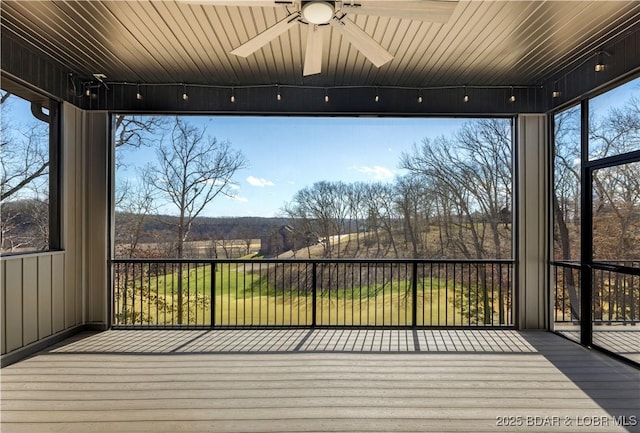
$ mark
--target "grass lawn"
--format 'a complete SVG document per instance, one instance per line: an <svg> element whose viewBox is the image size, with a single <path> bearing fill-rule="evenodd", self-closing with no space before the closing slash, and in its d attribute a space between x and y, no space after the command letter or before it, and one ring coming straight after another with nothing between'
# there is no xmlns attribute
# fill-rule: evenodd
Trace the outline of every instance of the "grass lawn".
<svg viewBox="0 0 640 433"><path fill-rule="evenodd" d="M212 307L215 307L215 324L224 326L251 325L294 325L306 326L312 324L313 298L309 280L301 280L299 276L280 276L278 290L273 286L274 277L269 274L278 271L261 267L262 273L253 272L251 265L235 264L217 264L213 282L211 265L183 269L182 275L183 299L183 324L210 325ZM389 284L347 285L348 289L316 289L316 325L400 326L413 324L411 290L407 281L396 280ZM163 275L136 282L137 290L127 290L127 303L121 296L116 309L121 312L120 317L123 322L171 324L178 324L178 288L180 284L178 269ZM457 284L454 296L453 283L436 279L418 281L416 325L430 326L463 325L468 323L470 298L465 296L469 288ZM211 288L215 283L215 299L211 300Z"/></svg>

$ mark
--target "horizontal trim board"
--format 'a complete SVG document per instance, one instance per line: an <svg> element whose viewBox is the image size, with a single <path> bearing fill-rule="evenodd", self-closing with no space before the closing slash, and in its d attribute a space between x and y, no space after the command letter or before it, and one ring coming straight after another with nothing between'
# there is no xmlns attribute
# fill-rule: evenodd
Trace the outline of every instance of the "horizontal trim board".
<svg viewBox="0 0 640 433"><path fill-rule="evenodd" d="M86 330L93 330L91 329L87 329L82 324L73 328L65 330L53 335L40 340L28 345L15 350L4 355L0 356L0 369L22 360L32 355L79 333Z"/></svg>

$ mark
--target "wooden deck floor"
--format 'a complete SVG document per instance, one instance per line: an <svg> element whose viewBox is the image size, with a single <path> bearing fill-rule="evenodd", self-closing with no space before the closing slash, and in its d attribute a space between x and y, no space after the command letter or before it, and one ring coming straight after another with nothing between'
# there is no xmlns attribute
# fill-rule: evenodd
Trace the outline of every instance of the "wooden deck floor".
<svg viewBox="0 0 640 433"><path fill-rule="evenodd" d="M99 334L78 336L45 352L1 370L1 432L361 432L516 432L613 432L640 432L640 371L548 332L488 331L234 330L230 331L109 331Z"/></svg>
<svg viewBox="0 0 640 433"><path fill-rule="evenodd" d="M640 324L632 325L597 325L593 327L593 344L625 357L637 363L640 363ZM556 331L575 341L580 341L580 327L566 324L556 325Z"/></svg>

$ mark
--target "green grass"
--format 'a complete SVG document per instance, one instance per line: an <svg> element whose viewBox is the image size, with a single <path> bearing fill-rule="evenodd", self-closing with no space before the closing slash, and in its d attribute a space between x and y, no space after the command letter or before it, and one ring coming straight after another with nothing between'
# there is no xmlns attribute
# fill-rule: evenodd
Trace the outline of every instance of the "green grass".
<svg viewBox="0 0 640 433"><path fill-rule="evenodd" d="M287 281L291 288L287 290L274 288L265 277L250 273L250 265L217 264L214 283L210 265L183 271L182 279L183 295L183 323L210 325L212 304L215 304L215 324L220 325L312 325L313 298L311 290L304 289L306 282ZM370 284L346 289L316 290L316 316L318 325L364 325L392 326L413 324L410 282L396 280L392 285ZM123 297L118 298L119 317L129 323L177 323L178 290L180 278L178 271L136 282L136 290L128 289L126 307ZM454 297L451 282L435 278L418 282L417 310L416 325L458 325L468 323L468 287L457 285ZM211 299L212 283L216 284L215 299ZM464 314L460 307L461 301L466 308ZM476 301L471 298L472 308Z"/></svg>

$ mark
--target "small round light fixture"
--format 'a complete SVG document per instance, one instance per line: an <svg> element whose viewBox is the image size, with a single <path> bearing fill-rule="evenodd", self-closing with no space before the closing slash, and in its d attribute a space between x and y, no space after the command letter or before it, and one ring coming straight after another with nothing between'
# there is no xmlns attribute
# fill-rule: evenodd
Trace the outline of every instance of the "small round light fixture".
<svg viewBox="0 0 640 433"><path fill-rule="evenodd" d="M302 16L308 23L317 25L329 23L333 17L334 13L334 8L330 3L322 1L312 1L303 5L301 12Z"/></svg>

